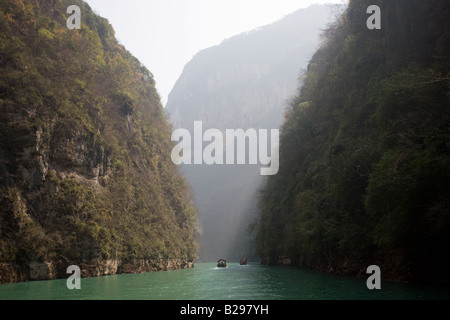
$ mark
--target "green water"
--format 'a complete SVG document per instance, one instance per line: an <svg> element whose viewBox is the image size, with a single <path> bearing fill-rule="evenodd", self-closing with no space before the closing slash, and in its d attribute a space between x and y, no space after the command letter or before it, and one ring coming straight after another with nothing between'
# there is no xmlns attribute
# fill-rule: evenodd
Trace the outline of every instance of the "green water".
<svg viewBox="0 0 450 320"><path fill-rule="evenodd" d="M450 291L420 286L382 282L382 290L368 290L366 286L366 279L357 279L350 277L328 275L306 270L288 267L270 267L254 264L246 266L230 263L227 268L217 268L215 264L205 263L197 263L193 269L169 271L153 273L109 276L94 278L81 278L81 290L67 290L65 279L0 285L0 299L39 299L52 300L59 299L96 300L100 299L167 300L286 300L365 299L382 299L386 300L395 299L450 299Z"/></svg>

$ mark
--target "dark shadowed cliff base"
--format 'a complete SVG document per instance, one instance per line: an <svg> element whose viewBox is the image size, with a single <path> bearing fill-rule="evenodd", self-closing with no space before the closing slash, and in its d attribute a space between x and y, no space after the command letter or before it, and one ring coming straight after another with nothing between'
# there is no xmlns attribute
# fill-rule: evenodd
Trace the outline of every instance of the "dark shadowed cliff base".
<svg viewBox="0 0 450 320"><path fill-rule="evenodd" d="M368 266L375 265L380 267L382 280L403 283L415 283L450 287L450 271L448 267L450 261L445 261L442 259L436 259L436 255L432 253L428 254L425 252L426 248L411 248L412 255L402 248L396 249L388 249L371 252L367 251L359 253L352 252L347 254L339 253L330 254L326 256L309 256L301 261L299 257L280 256L276 258L266 257L260 262L265 265L278 265L298 267L308 269L316 270L320 272L331 274L353 276L362 278L366 278L371 275L366 273Z"/></svg>
<svg viewBox="0 0 450 320"><path fill-rule="evenodd" d="M9 283L39 280L66 279L72 274L67 272L67 268L71 265L77 265L80 269L82 278L102 276L118 274L129 274L164 271L180 269L194 268L194 262L180 259L169 260L139 260L124 262L113 260L91 261L88 263L78 263L76 260L71 262L61 257L61 259L55 262L30 262L27 264L0 263L0 283Z"/></svg>

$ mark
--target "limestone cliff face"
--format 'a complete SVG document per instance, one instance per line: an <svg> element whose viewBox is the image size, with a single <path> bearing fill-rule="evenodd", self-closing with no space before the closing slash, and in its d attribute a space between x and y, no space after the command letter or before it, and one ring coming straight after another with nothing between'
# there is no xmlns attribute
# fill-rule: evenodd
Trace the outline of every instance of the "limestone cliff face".
<svg viewBox="0 0 450 320"><path fill-rule="evenodd" d="M0 171L0 282L6 282L67 277L65 272L68 265L79 265L84 273L92 276L125 272L139 272L161 270L191 266L196 255L196 214L185 182L171 161L171 127L166 119L151 73L116 41L112 28L106 20L95 15L86 3L79 1L2 1L0 5ZM66 8L75 4L82 9L83 23L80 30L66 28Z"/></svg>
<svg viewBox="0 0 450 320"><path fill-rule="evenodd" d="M239 35L225 41L220 45L201 51L187 64L169 96L166 108L175 127L192 130L194 121L202 121L204 130L209 128L226 129L276 129L281 125L285 109L298 84L298 80L320 41L320 30L325 28L332 15L331 8L324 6L313 6L289 15L279 21L250 32ZM248 245L248 225L254 222L256 209L255 202L262 179L259 174L259 166L207 166L198 165L182 167L184 172L195 193L200 219L203 226L203 243L200 258L212 262L222 257L237 260L252 253Z"/></svg>

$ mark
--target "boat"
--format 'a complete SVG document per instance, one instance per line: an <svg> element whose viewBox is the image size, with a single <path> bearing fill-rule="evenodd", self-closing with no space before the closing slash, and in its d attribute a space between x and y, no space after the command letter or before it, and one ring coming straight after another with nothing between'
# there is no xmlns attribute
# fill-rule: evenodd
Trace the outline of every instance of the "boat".
<svg viewBox="0 0 450 320"><path fill-rule="evenodd" d="M240 265L247 265L247 262L245 258L244 258L240 260Z"/></svg>
<svg viewBox="0 0 450 320"><path fill-rule="evenodd" d="M227 263L225 259L219 259L217 262L217 267L219 268L223 268L227 267Z"/></svg>

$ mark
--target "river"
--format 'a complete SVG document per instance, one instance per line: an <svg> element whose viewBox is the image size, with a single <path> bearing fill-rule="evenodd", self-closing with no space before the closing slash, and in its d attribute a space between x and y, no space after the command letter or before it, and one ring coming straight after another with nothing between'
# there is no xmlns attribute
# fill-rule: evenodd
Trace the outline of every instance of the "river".
<svg viewBox="0 0 450 320"><path fill-rule="evenodd" d="M392 283L383 281L380 290L368 290L366 284L366 279L359 279L351 277L330 275L292 267L270 267L257 264L250 264L246 266L241 266L237 263L229 263L228 268L217 268L213 263L197 263L193 269L179 270L140 274L117 275L93 278L81 278L81 290L67 290L65 279L58 280L40 281L0 285L0 299L31 300L133 300L349 300L372 300L376 299L387 300L396 299L407 300L450 299L450 291L423 286Z"/></svg>

